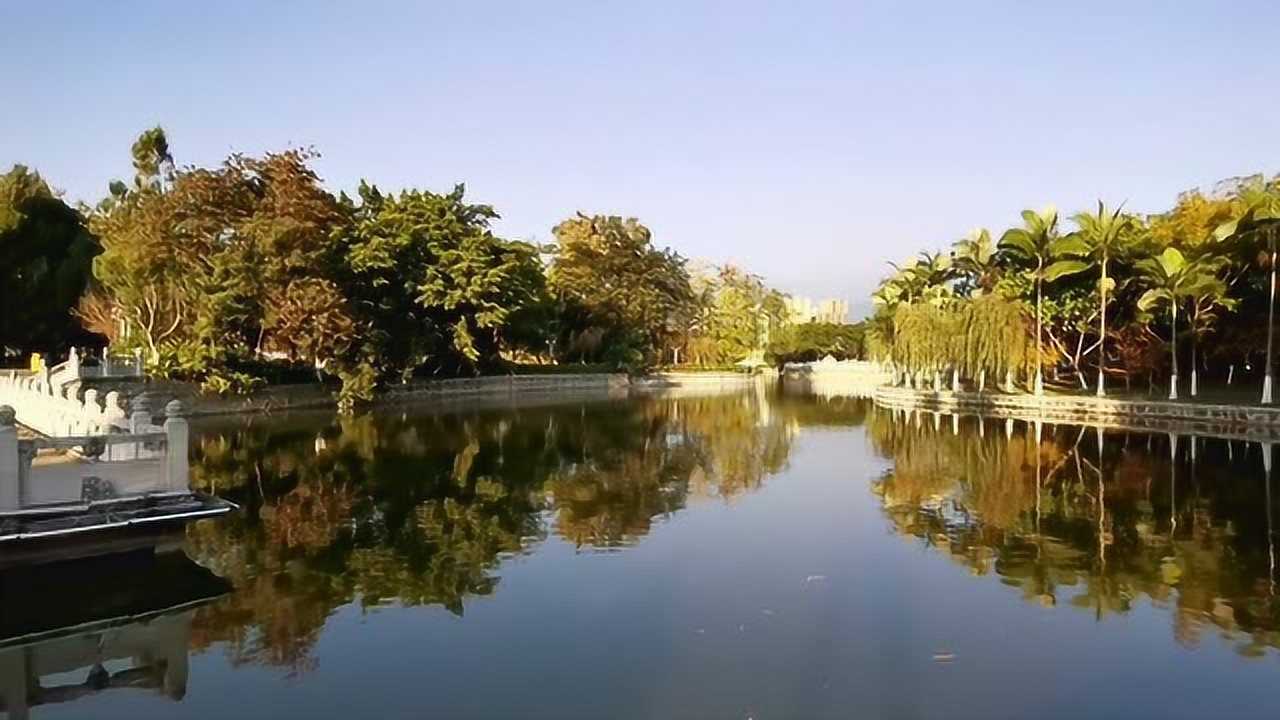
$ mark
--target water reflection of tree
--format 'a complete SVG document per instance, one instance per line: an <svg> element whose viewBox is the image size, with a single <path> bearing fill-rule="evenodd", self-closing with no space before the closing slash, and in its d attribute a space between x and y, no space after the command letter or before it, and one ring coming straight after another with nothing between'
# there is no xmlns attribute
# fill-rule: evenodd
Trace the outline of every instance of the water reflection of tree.
<svg viewBox="0 0 1280 720"><path fill-rule="evenodd" d="M867 420L872 443L895 464L874 487L896 531L918 538L980 574L996 573L1003 583L1018 588L1026 600L1052 606L1064 600L1099 617L1128 611L1141 597L1170 611L1173 634L1180 643L1195 645L1208 627L1239 638L1241 653L1258 655L1267 647L1280 648L1280 605L1274 598L1267 517L1269 499L1257 447L1198 439L1194 464L1189 440L1108 432L1100 445L1094 430L1044 426L1038 443L1033 428L1020 423L1010 436L999 422L966 420L953 429L951 418L905 418L877 411Z"/></svg>
<svg viewBox="0 0 1280 720"><path fill-rule="evenodd" d="M785 465L795 427L784 414L772 413L768 398L748 395L686 400L671 399L404 417L391 415L253 425L199 435L193 455L193 483L240 503L244 511L227 520L193 525L187 533L191 556L233 582L237 591L225 601L200 611L194 627L197 648L220 643L237 662L270 664L303 673L313 665L311 651L329 615L341 605L438 605L462 615L466 598L495 592L502 559L526 551L552 531L580 547L610 547L632 543L649 532L653 520L681 510L693 495L730 499L755 489Z"/></svg>

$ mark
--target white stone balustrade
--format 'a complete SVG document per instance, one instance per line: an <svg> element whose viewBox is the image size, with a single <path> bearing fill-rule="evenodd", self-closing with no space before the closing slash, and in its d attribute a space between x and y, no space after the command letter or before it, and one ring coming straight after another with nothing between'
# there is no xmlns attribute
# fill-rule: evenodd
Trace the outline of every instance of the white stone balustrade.
<svg viewBox="0 0 1280 720"><path fill-rule="evenodd" d="M83 398L77 397L75 385L59 385L53 382L48 371L33 375L21 374L11 371L0 376L0 405L9 405L17 409L19 422L42 434L53 437L100 434L132 430L132 425L121 404L119 394L113 391L100 397L98 391L93 389L86 390Z"/></svg>
<svg viewBox="0 0 1280 720"><path fill-rule="evenodd" d="M86 365L76 349L70 351L67 361L48 368L51 382L56 385L92 378L139 378L144 376L145 369L141 351L137 350L130 356L113 356L107 349L103 349L96 365Z"/></svg>
<svg viewBox="0 0 1280 720"><path fill-rule="evenodd" d="M114 502L153 494L180 495L190 493L188 456L189 430L183 407L176 399L166 406L164 426L154 425L145 404L140 403L126 421L107 423L108 432L89 432L76 435L18 440L14 408L0 402L0 520L6 515L54 510L64 506L85 506L103 500ZM41 450L74 450L77 454L68 462L39 463L34 461Z"/></svg>

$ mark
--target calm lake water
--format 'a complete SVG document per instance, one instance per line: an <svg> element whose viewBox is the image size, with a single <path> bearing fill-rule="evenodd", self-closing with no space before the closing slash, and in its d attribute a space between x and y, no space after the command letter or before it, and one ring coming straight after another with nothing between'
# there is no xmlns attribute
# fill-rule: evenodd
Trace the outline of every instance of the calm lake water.
<svg viewBox="0 0 1280 720"><path fill-rule="evenodd" d="M236 516L192 525L179 552L93 576L76 602L27 591L28 613L84 621L94 607L126 608L131 615L189 602L178 612L0 651L0 672L18 654L65 657L33 671L26 692L35 718L634 718L1221 717L1270 710L1280 678L1280 625L1271 495L1259 444L1107 432L1060 426L1032 427L928 415L903 418L858 400L779 395L763 391L721 397L584 402L537 407L421 411L342 419L325 416L253 419L200 426L193 441L194 480L244 507Z"/></svg>

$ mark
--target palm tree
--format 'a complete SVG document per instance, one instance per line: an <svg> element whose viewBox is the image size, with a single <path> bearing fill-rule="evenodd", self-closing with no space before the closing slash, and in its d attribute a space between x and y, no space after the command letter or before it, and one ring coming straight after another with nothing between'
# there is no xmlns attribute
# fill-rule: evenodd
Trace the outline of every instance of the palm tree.
<svg viewBox="0 0 1280 720"><path fill-rule="evenodd" d="M1177 380L1178 374L1176 341L1177 335L1177 309L1182 301L1207 293L1226 294L1225 285L1216 275L1212 266L1201 260L1188 260L1176 248L1166 248L1157 258L1144 258L1136 263L1135 268L1149 287L1138 300L1139 309L1146 311L1161 303L1169 305L1171 328L1171 374L1169 399L1178 400Z"/></svg>
<svg viewBox="0 0 1280 720"><path fill-rule="evenodd" d="M1198 396L1198 372L1197 355L1201 338L1210 328L1217 318L1219 310L1233 310L1238 304L1237 300L1228 296L1228 289L1225 281L1214 284L1207 284L1189 296L1189 319L1192 345L1190 394L1193 398ZM1219 256L1204 256L1200 260L1208 271L1216 273L1222 270L1227 263L1226 258Z"/></svg>
<svg viewBox="0 0 1280 720"><path fill-rule="evenodd" d="M1049 206L1040 211L1026 210L1022 212L1024 227L1007 230L1001 238L999 245L1002 250L1013 256L1035 264L1031 274L1035 284L1036 300L1036 370L1033 388L1034 395L1043 395L1042 348L1042 324L1043 284L1064 276L1082 271L1088 268L1087 263L1074 259L1061 259L1075 249L1075 241L1066 244L1058 234L1058 213L1054 207Z"/></svg>
<svg viewBox="0 0 1280 720"><path fill-rule="evenodd" d="M1214 233L1218 240L1233 238L1247 242L1265 242L1270 270L1270 283L1266 354L1261 404L1272 403L1273 374L1272 361L1273 354L1277 256L1277 236L1280 232L1280 189L1273 183L1269 185L1260 178L1240 188L1239 196L1241 209L1238 217L1219 226Z"/></svg>
<svg viewBox="0 0 1280 720"><path fill-rule="evenodd" d="M1105 356L1107 294L1116 284L1108 277L1108 264L1110 259L1115 256L1124 242L1128 240L1127 231L1134 226L1133 216L1122 214L1123 205L1108 213L1103 203L1099 200L1097 214L1079 213L1072 217L1079 230L1071 235L1085 245L1085 251L1100 268L1099 293L1099 324L1097 397L1105 397Z"/></svg>
<svg viewBox="0 0 1280 720"><path fill-rule="evenodd" d="M997 249L988 230L984 228L974 228L965 237L953 243L952 262L957 271L964 279L970 290L979 293L991 292L998 278Z"/></svg>

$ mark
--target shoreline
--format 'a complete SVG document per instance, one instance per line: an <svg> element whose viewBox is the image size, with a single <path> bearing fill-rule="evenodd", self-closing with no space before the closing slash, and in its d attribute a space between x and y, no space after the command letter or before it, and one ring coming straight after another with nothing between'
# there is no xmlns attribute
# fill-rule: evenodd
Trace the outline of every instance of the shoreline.
<svg viewBox="0 0 1280 720"><path fill-rule="evenodd" d="M674 371L631 377L623 373L573 373L504 375L417 381L385 389L361 409L375 412L410 404L450 404L471 399L493 399L508 397L527 399L569 397L584 399L613 399L652 393L698 395L741 390L752 387L763 376L717 371ZM149 381L144 383L112 384L132 399L143 397L151 407L163 407L171 398L182 401L189 417L212 417L242 414L265 414L303 410L334 410L337 406L336 395L331 388L319 384L275 385L243 395L204 395L193 384L167 381ZM104 388L106 384L90 383L82 384L79 392L92 387Z"/></svg>

